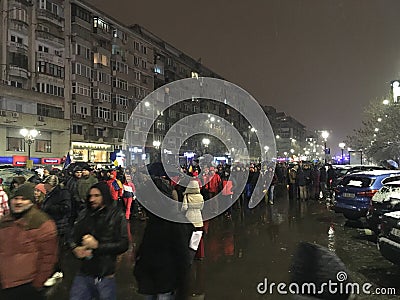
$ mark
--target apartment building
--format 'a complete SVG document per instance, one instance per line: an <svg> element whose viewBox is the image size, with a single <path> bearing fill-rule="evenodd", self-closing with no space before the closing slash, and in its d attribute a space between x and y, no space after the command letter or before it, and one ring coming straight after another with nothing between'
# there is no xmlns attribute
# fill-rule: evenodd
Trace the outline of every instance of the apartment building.
<svg viewBox="0 0 400 300"><path fill-rule="evenodd" d="M0 156L8 162L15 156L24 156L26 152L25 140L19 133L21 128L35 129L40 132L33 145L31 154L36 164L44 157L62 158L71 149L75 161L86 161L96 163L104 163L109 162L110 153L121 147L125 127L132 111L138 102L154 89L153 76L153 50L150 44L135 34L129 28L86 3L79 1L47 1L1 0L1 23L0 82L2 86L0 93L0 134L7 143L0 147ZM41 146L41 139L46 140L46 146Z"/></svg>
<svg viewBox="0 0 400 300"><path fill-rule="evenodd" d="M278 112L275 107L269 106L263 106L263 110L269 119L272 128L274 132L276 144L277 156L282 158L287 157L294 155L299 156L304 154L304 149L306 146L306 128L304 125L294 118L285 114L284 112Z"/></svg>

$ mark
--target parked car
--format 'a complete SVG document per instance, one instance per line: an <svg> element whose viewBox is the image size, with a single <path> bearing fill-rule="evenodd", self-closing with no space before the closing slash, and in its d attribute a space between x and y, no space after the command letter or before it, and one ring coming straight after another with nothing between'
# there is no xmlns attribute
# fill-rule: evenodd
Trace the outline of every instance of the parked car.
<svg viewBox="0 0 400 300"><path fill-rule="evenodd" d="M376 165L334 165L335 172L336 178L334 184L333 182L334 187L347 175L359 172L369 171L378 170L388 170L385 167Z"/></svg>
<svg viewBox="0 0 400 300"><path fill-rule="evenodd" d="M372 171L366 171L347 175L340 181L335 189L335 196L333 206L333 210L338 213L342 213L346 218L355 220L366 216L368 210L370 206L371 199L374 195L383 185L386 178L393 176L400 175L400 170L376 170Z"/></svg>
<svg viewBox="0 0 400 300"><path fill-rule="evenodd" d="M381 189L372 197L369 209L366 218L369 228L375 232L375 233L379 233L380 229L382 216L386 213L400 210L400 176L395 176L384 179L386 180L391 179L387 182L385 182Z"/></svg>
<svg viewBox="0 0 400 300"><path fill-rule="evenodd" d="M400 211L396 211L387 213L382 216L381 233L378 239L378 248L381 253L384 257L390 261L395 264L400 265Z"/></svg>

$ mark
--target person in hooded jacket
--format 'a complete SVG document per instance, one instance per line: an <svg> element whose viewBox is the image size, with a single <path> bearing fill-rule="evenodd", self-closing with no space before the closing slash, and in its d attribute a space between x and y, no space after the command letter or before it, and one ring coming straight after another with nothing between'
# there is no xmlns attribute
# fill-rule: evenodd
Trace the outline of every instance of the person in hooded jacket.
<svg viewBox="0 0 400 300"><path fill-rule="evenodd" d="M203 220L201 211L204 206L204 201L203 197L200 192L200 188L197 180L191 180L187 186L183 196L182 211L184 211L186 217L195 227L196 231L203 231ZM203 238L201 238L195 257L197 259L204 259L204 247Z"/></svg>
<svg viewBox="0 0 400 300"><path fill-rule="evenodd" d="M89 189L87 201L87 207L79 215L74 225L73 230L69 244L74 255L81 260L81 266L79 272L75 277L70 292L70 300L85 300L94 298L107 299L116 299L116 286L115 277L117 256L127 251L129 244L127 229L127 225L124 213L116 205L105 182L98 182Z"/></svg>

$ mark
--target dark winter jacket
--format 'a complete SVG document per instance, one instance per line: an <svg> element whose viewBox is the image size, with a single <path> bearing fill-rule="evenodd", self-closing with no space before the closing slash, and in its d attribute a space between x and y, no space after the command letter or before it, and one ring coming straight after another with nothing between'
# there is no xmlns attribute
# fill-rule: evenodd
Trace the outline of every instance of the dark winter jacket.
<svg viewBox="0 0 400 300"><path fill-rule="evenodd" d="M306 179L306 177L304 172L300 167L297 171L296 176L296 184L299 186L305 186L307 182Z"/></svg>
<svg viewBox="0 0 400 300"><path fill-rule="evenodd" d="M134 272L139 288L139 293L151 295L175 291L184 281L191 264L191 258L189 244L192 233L194 229L194 225L187 223L177 223L162 219L148 212L149 218L144 234L142 242L137 253L136 262Z"/></svg>
<svg viewBox="0 0 400 300"><path fill-rule="evenodd" d="M58 184L53 190L47 193L45 198L41 206L42 211L48 214L55 222L57 227L58 235L63 235L70 230L69 225L69 219L71 215L71 196L68 190L64 189Z"/></svg>
<svg viewBox="0 0 400 300"><path fill-rule="evenodd" d="M93 210L89 207L81 211L74 226L70 242L71 249L81 245L82 239L84 235L89 234L93 236L99 243L98 248L93 250L93 257L90 259L83 259L80 272L86 275L98 277L104 277L115 273L117 256L127 251L129 244L127 230L127 225L125 216L121 209L117 207L114 201L112 200L105 182L100 182L93 186L102 190L103 200L106 205L102 208L97 210Z"/></svg>

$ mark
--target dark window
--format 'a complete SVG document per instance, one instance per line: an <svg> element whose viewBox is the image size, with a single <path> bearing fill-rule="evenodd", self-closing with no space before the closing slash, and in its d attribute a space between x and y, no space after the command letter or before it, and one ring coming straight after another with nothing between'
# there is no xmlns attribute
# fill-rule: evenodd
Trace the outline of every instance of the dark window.
<svg viewBox="0 0 400 300"><path fill-rule="evenodd" d="M10 61L10 65L20 67L24 69L27 69L28 67L28 58L26 55L19 53L9 52Z"/></svg>
<svg viewBox="0 0 400 300"><path fill-rule="evenodd" d="M82 135L83 133L83 127L80 125L73 125L73 134L78 134Z"/></svg>
<svg viewBox="0 0 400 300"><path fill-rule="evenodd" d="M54 118L59 118L63 119L64 118L64 114L61 108L47 105L38 103L37 106L37 114L41 116L53 117Z"/></svg>
<svg viewBox="0 0 400 300"><path fill-rule="evenodd" d="M21 138L7 137L7 151L13 151L24 152L25 150L25 143L23 138Z"/></svg>
<svg viewBox="0 0 400 300"><path fill-rule="evenodd" d="M41 152L50 153L51 151L51 141L49 140L35 140L36 148L36 152Z"/></svg>

